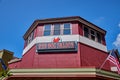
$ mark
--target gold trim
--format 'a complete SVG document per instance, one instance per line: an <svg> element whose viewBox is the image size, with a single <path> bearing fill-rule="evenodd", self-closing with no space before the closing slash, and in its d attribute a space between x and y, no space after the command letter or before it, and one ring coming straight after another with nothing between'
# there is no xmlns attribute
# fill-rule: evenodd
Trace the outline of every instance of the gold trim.
<svg viewBox="0 0 120 80"><path fill-rule="evenodd" d="M53 75L57 76L55 75L59 76L63 75L69 77L78 75L76 76L84 76L82 75L86 76L84 75L88 76L86 75L97 76L106 77L107 78L120 79L120 75L119 75L116 73L111 72L109 71L101 70L94 68L63 68L59 69L11 69L10 72L11 74L15 76L15 75L20 76L24 75L25 76L31 75L40 76L55 76Z"/></svg>

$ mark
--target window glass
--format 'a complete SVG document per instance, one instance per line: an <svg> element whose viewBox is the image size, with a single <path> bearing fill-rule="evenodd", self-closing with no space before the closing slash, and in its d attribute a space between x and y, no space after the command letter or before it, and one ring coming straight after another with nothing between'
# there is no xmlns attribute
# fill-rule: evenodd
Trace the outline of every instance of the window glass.
<svg viewBox="0 0 120 80"><path fill-rule="evenodd" d="M51 25L45 25L45 30L50 30L51 29Z"/></svg>
<svg viewBox="0 0 120 80"><path fill-rule="evenodd" d="M91 35L95 35L95 33L92 29L91 31Z"/></svg>
<svg viewBox="0 0 120 80"><path fill-rule="evenodd" d="M54 24L54 35L60 35L60 24Z"/></svg>
<svg viewBox="0 0 120 80"><path fill-rule="evenodd" d="M95 33L92 29L90 32L91 32L91 39L95 41Z"/></svg>
<svg viewBox="0 0 120 80"><path fill-rule="evenodd" d="M65 23L64 25L64 29L63 33L64 35L71 34L70 23Z"/></svg>
<svg viewBox="0 0 120 80"><path fill-rule="evenodd" d="M97 40L100 44L101 42L101 36L98 32L97 34Z"/></svg>
<svg viewBox="0 0 120 80"><path fill-rule="evenodd" d="M84 27L84 35L85 37L89 37L89 29L86 27Z"/></svg>
<svg viewBox="0 0 120 80"><path fill-rule="evenodd" d="M45 25L44 28L44 36L47 36L51 34L51 25Z"/></svg>
<svg viewBox="0 0 120 80"><path fill-rule="evenodd" d="M88 26L84 26L84 36L91 39L92 40L96 41L97 42L102 43L102 37L100 33L92 29L87 27Z"/></svg>
<svg viewBox="0 0 120 80"><path fill-rule="evenodd" d="M26 42L27 42L28 45L34 38L34 30L28 37Z"/></svg>
<svg viewBox="0 0 120 80"><path fill-rule="evenodd" d="M31 34L31 38L33 41L34 37L34 30Z"/></svg>

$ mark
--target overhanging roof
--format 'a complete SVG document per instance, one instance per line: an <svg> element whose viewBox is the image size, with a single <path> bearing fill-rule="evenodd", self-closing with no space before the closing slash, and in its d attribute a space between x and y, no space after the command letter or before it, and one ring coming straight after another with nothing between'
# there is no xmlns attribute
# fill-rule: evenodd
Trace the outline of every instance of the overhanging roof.
<svg viewBox="0 0 120 80"><path fill-rule="evenodd" d="M57 68L53 69L11 69L10 72L12 75L11 77L98 77L96 76L107 78L116 79L120 79L120 76L116 73L115 73L108 71L97 69L93 67L91 68L63 68L55 69Z"/></svg>
<svg viewBox="0 0 120 80"><path fill-rule="evenodd" d="M33 23L24 35L23 38L26 39L29 35L37 26L39 24L53 23L60 22L68 22L77 21L86 25L89 26L89 27L94 29L104 34L106 34L106 31L101 28L86 20L78 16L73 16L71 17L67 17L55 18L51 18L45 19L35 20Z"/></svg>
<svg viewBox="0 0 120 80"><path fill-rule="evenodd" d="M10 51L3 49L4 50L0 50L0 58L4 60L8 60L8 61L12 59L14 53Z"/></svg>

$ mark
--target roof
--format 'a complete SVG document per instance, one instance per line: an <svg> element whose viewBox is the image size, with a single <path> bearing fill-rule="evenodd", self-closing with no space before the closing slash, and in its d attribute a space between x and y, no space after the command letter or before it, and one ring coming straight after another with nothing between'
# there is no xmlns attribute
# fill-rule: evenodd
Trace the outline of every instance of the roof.
<svg viewBox="0 0 120 80"><path fill-rule="evenodd" d="M8 50L4 49L2 50L0 50L0 58L4 57L2 56L4 55L8 57L7 53L8 55L9 53L9 58L11 54L11 57L14 53Z"/></svg>
<svg viewBox="0 0 120 80"><path fill-rule="evenodd" d="M37 69L39 68L31 69L22 69L24 68L20 69L10 69L10 71L9 71L12 75L13 76L9 76L13 79L17 77L18 80L18 76L20 78L27 78L25 77L33 78L37 78L35 77L41 78L39 77L45 78L43 77L48 78L46 77L52 78L50 77L55 78L53 77L57 78L55 77L59 78L57 77L73 78L71 77L76 78L80 78L84 77L87 78L102 77L102 79L107 79L105 80L112 79L120 80L120 78L119 74L113 72L100 69L99 69L95 67L82 67L78 68L58 68L60 69L56 68L58 69L54 68L50 69L49 68L45 68L39 69L41 68Z"/></svg>
<svg viewBox="0 0 120 80"><path fill-rule="evenodd" d="M9 64L14 63L20 61L21 61L21 59L16 57L12 57L14 58L8 62Z"/></svg>
<svg viewBox="0 0 120 80"><path fill-rule="evenodd" d="M86 20L79 16L73 16L69 17L65 17L55 18L51 18L45 19L35 20L28 30L26 32L23 37L24 39L28 39L27 38L32 31L36 28L38 24L43 24L50 23L63 22L70 22L77 21L86 25L89 26L89 27L94 29L104 34L106 34L106 31L92 23Z"/></svg>

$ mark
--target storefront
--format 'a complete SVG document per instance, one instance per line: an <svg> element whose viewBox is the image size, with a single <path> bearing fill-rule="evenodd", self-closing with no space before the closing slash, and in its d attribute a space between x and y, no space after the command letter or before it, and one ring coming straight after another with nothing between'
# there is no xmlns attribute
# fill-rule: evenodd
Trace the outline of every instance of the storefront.
<svg viewBox="0 0 120 80"><path fill-rule="evenodd" d="M111 66L110 61L106 61L104 65L101 68L101 66L109 55L109 53L107 50L106 43L105 39L106 31L97 26L82 18L78 16L74 16L74 17L51 18L49 19L35 20L33 23L24 35L23 37L25 41L22 55L23 55L21 59L15 59L9 62L10 73L13 75L9 77L8 76L7 80L14 80L12 79L19 80L34 80L65 80L67 79L72 80L80 80L78 79L87 80L109 80L120 79L119 74L115 71L111 71Z"/></svg>

